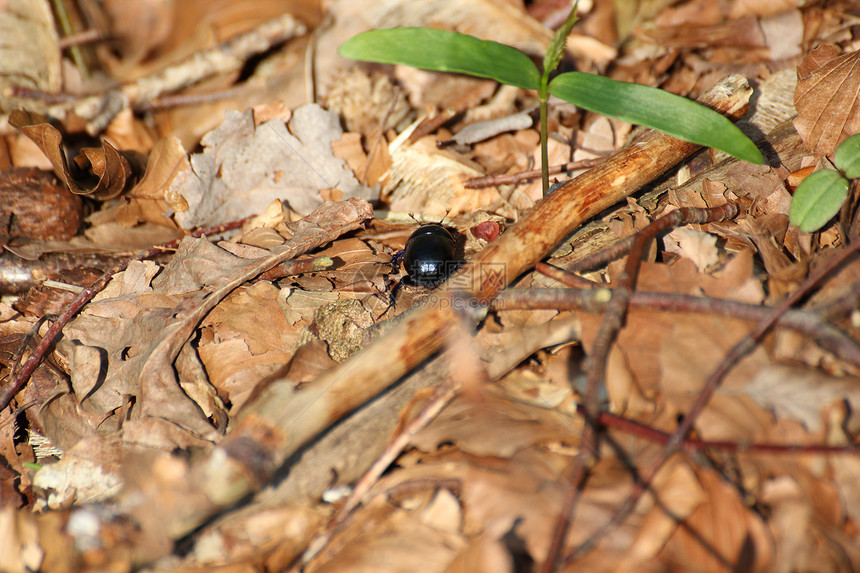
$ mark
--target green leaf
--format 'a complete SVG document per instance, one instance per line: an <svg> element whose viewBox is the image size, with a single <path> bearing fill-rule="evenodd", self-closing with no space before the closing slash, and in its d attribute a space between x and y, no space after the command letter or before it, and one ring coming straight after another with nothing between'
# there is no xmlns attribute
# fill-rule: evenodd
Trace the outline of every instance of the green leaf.
<svg viewBox="0 0 860 573"><path fill-rule="evenodd" d="M579 72L569 72L556 77L548 84L550 93L580 107L631 123L650 127L687 141L721 150L743 160L757 164L764 164L764 159L754 143L745 135L726 117L698 103L662 90L637 84L622 82L596 75Z"/></svg>
<svg viewBox="0 0 860 573"><path fill-rule="evenodd" d="M538 89L540 85L540 75L537 67L526 54L512 47L492 41L484 41L474 37L451 31L423 28L395 28L369 31L357 35L340 45L338 52L341 56L358 60L390 64L401 64L432 71L452 72L492 79L502 83L528 89Z"/></svg>
<svg viewBox="0 0 860 573"><path fill-rule="evenodd" d="M806 177L797 188L792 199L789 214L790 222L798 227L802 232L814 232L823 226L836 214L847 197L849 185L848 181L837 172L829 169L817 171Z"/></svg>
<svg viewBox="0 0 860 573"><path fill-rule="evenodd" d="M844 140L837 148L834 155L834 163L849 179L860 178L860 134L855 134Z"/></svg>
<svg viewBox="0 0 860 573"><path fill-rule="evenodd" d="M573 26L578 20L577 13L578 0L573 5L571 11L563 25L556 31L544 57L543 68L543 73L548 74L557 68L560 62L564 52L564 48L568 37Z"/></svg>

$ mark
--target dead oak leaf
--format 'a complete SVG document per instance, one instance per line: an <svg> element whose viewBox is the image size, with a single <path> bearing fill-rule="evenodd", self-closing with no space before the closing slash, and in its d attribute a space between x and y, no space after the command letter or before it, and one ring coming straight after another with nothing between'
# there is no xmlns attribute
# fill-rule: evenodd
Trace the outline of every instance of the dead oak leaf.
<svg viewBox="0 0 860 573"><path fill-rule="evenodd" d="M234 291L207 316L203 324L198 350L209 379L220 395L230 402L232 409L237 410L247 399L260 380L271 374L288 362L299 343L304 328L290 326L283 311L279 308L278 289L269 282L263 281Z"/></svg>
<svg viewBox="0 0 860 573"><path fill-rule="evenodd" d="M860 132L860 50L837 56L838 51L833 45L822 45L809 53L798 68L798 82L795 92L795 103L798 113L794 124L807 148L819 155L829 155L833 153L837 145L848 136Z"/></svg>
<svg viewBox="0 0 860 573"><path fill-rule="evenodd" d="M772 364L769 368L763 369L756 373L743 388L743 393L755 400L760 406L773 412L779 417L799 422L812 433L816 434L820 432L823 425L822 413L829 404L845 401L854 411L860 404L860 381L857 377L847 376L843 377L831 376L820 370L804 367L800 365Z"/></svg>
<svg viewBox="0 0 860 573"><path fill-rule="evenodd" d="M326 204L304 219L292 224L293 239L259 259L241 259L203 239L185 238L170 262L149 286L140 284L139 291L95 302L65 329L59 349L69 357L72 381L78 401L105 416L118 415L128 417L122 425L123 440L148 446L183 447L217 439L218 434L204 413L208 412L220 427L221 421L204 376L194 376L194 381L207 387L192 390L180 385L190 380L178 380L174 364L182 349L204 317L238 286L268 269L299 254L328 243L344 232L354 229L373 214L369 203L355 199L336 204ZM195 354L188 352L183 361L182 372L201 371ZM194 396L205 401L200 404L188 398ZM130 412L121 411L128 405Z"/></svg>
<svg viewBox="0 0 860 573"><path fill-rule="evenodd" d="M346 162L334 156L331 145L343 135L337 115L313 104L297 108L287 124L277 118L256 127L252 112L229 112L224 122L202 138L204 152L190 156L191 169L178 171L164 195L183 207L175 213L175 220L184 228L209 226L265 212L273 200L285 201L296 213L308 214L324 202L321 190L336 188L343 192L343 197L376 198L376 192L360 184Z"/></svg>
<svg viewBox="0 0 860 573"><path fill-rule="evenodd" d="M577 444L582 430L581 420L566 416L556 410L512 402L489 389L488 392L477 395L464 394L454 399L431 424L413 437L412 444L425 451L433 451L444 443L453 443L466 452L476 455L489 455L501 457L511 457L521 450L536 444L556 444L561 442L567 445Z"/></svg>

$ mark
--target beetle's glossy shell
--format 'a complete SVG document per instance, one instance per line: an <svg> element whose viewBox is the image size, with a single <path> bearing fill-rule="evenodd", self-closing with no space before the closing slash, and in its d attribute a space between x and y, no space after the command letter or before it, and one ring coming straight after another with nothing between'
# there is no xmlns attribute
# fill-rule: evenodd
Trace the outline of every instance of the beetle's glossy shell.
<svg viewBox="0 0 860 573"><path fill-rule="evenodd" d="M405 247L404 260L404 266L412 281L418 284L426 286L434 286L446 279L456 267L458 263L455 259L455 239L449 231L439 224L428 224L420 227L408 239Z"/></svg>

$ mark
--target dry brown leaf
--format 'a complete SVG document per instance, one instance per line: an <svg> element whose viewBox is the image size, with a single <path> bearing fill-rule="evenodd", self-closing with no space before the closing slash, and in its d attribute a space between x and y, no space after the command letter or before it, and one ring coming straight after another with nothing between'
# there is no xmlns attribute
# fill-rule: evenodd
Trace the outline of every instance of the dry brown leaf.
<svg viewBox="0 0 860 573"><path fill-rule="evenodd" d="M730 3L729 18L738 18L745 15L768 16L774 15L795 9L798 5L795 0L734 0ZM703 3L709 3L707 0Z"/></svg>
<svg viewBox="0 0 860 573"><path fill-rule="evenodd" d="M519 451L532 445L563 444L570 446L578 443L582 427L582 421L552 409L514 403L496 391L487 389L480 394L465 394L454 399L432 423L413 438L412 443L425 451L434 451L441 443L453 442L463 451L471 454L504 457L510 457Z"/></svg>
<svg viewBox="0 0 860 573"><path fill-rule="evenodd" d="M385 252L381 249L375 251L364 241L354 238L348 238L334 242L330 247L318 252L319 256L326 256L331 258L335 263L333 267L318 274L331 281L335 288L344 293L367 293L387 300L388 294L387 276L393 274L392 267L392 255Z"/></svg>
<svg viewBox="0 0 860 573"><path fill-rule="evenodd" d="M367 135L376 131L381 133L391 129L398 131L405 129L414 115L412 109L400 88L393 83L392 79L376 70L370 70L360 67L351 67L339 72L328 79L329 85L325 100L325 104L328 109L338 112L343 118L346 128L350 131Z"/></svg>
<svg viewBox="0 0 860 573"><path fill-rule="evenodd" d="M842 140L860 131L860 51L838 55L838 50L834 46L825 44L809 53L798 68L798 82L795 94L795 103L798 115L794 123L806 146L817 155L831 155Z"/></svg>
<svg viewBox="0 0 860 573"><path fill-rule="evenodd" d="M129 69L162 49L164 44L172 40L176 41L180 39L172 36L172 32L191 33L188 25L172 31L176 3L159 0L148 0L132 3L113 0L107 0L104 4L105 15L111 20L112 30L118 40L117 44L122 56L122 64ZM114 68L115 73L120 70Z"/></svg>
<svg viewBox="0 0 860 573"><path fill-rule="evenodd" d="M128 201L119 208L116 216L117 222L129 227L141 222L149 222L175 229L176 225L169 215L172 212L182 212L188 209L188 203L180 196L170 193L170 188L174 178L181 172L191 169L184 149L176 137L168 137L158 141L152 149L143 178L132 188L127 197Z"/></svg>
<svg viewBox="0 0 860 573"><path fill-rule="evenodd" d="M640 31L645 37L665 47L682 48L728 46L735 50L740 49L748 51L766 47L766 41L757 19L753 17L744 17L734 21L704 26L692 26L687 24L671 28L654 28Z"/></svg>
<svg viewBox="0 0 860 573"><path fill-rule="evenodd" d="M813 434L820 434L824 421L822 415L826 407L838 402L844 402L854 409L860 407L860 378L848 376L838 377L828 375L820 370L793 364L774 364L754 375L744 386L742 391L762 407L773 412L777 417L800 422Z"/></svg>
<svg viewBox="0 0 860 573"><path fill-rule="evenodd" d="M291 241L259 259L241 259L203 239L185 239L168 265L152 280L153 272L134 264L114 279L105 292L65 329L66 336L59 349L69 358L73 386L81 409L122 420L122 439L129 443L181 447L218 440L213 422L220 426L222 416L210 410L217 406L205 388L190 394L206 401L197 404L179 387L173 362L204 316L219 302L242 283L299 252L332 240L332 234L357 226L359 221L369 216L369 205L356 199L337 204L326 204L312 215L293 225L295 235ZM215 419L211 423L202 412L206 412ZM131 408L130 414L123 410L126 406ZM193 362L194 355L185 357Z"/></svg>
<svg viewBox="0 0 860 573"><path fill-rule="evenodd" d="M358 514L347 529L334 539L331 549L320 558L314 560L305 568L308 573L361 573L379 572L384 573L443 572L456 554L466 546L461 533L443 531L422 522L415 513L391 507L382 499L377 499L370 507Z"/></svg>
<svg viewBox="0 0 860 573"><path fill-rule="evenodd" d="M774 542L774 570L784 571L793 569L847 571L856 569L858 562L858 550L856 536L849 538L834 528L827 518L821 520L820 506L821 500L828 497L812 491L782 468L783 475L769 478L762 486L761 500L770 510L768 523Z"/></svg>
<svg viewBox="0 0 860 573"><path fill-rule="evenodd" d="M624 555L619 570L635 570L655 557L669 540L679 529L679 521L686 521L702 504L707 502L707 496L693 471L686 462L677 458L666 464L657 475L653 483L653 488L657 502L652 505L648 503L644 504L650 511L644 516L637 538L631 548Z"/></svg>
<svg viewBox="0 0 860 573"><path fill-rule="evenodd" d="M151 223L142 223L130 228L119 222L109 222L101 223L85 229L84 236L90 241L86 246L91 249L97 248L107 252L127 251L132 252L145 250L150 248L154 245L162 244L181 237L181 232L177 229ZM117 206L116 211L108 210L97 212L102 214L106 214L119 211L120 206Z"/></svg>
<svg viewBox="0 0 860 573"><path fill-rule="evenodd" d="M60 51L58 47L58 38L50 3L45 0L6 0L0 8L0 37L4 38L0 51L0 109L6 111L20 107L21 103L16 99L9 97L9 88L28 88L48 93L56 93L60 91L62 81Z"/></svg>
<svg viewBox="0 0 860 573"><path fill-rule="evenodd" d="M470 540L468 546L451 561L445 569L445 573L512 573L516 571L511 553L516 549L522 550L522 548L510 546L515 544L515 534L511 532L511 540L498 539L489 533L480 535Z"/></svg>
<svg viewBox="0 0 860 573"><path fill-rule="evenodd" d="M696 316L676 320L669 331L663 335L659 350L660 388L666 401L664 406L672 410L666 413L666 419L685 413L700 392L707 378L724 358L729 349L749 332L750 326L734 319L711 316ZM736 366L710 402L708 407L699 418L697 429L705 439L719 440L752 441L761 439L770 424L770 415L743 394L746 385L752 377L772 367L764 350L758 348Z"/></svg>
<svg viewBox="0 0 860 573"><path fill-rule="evenodd" d="M58 178L65 183L72 192L76 194L89 196L101 201L105 201L116 197L123 191L132 175L131 168L128 162L110 142L103 140L101 149L89 151L86 160L79 156L74 159L82 169L89 164L98 179L97 185L91 187L79 182L70 169L63 148L63 135L43 117L37 114L15 109L10 115L9 123L36 143L44 154L48 157Z"/></svg>
<svg viewBox="0 0 860 573"><path fill-rule="evenodd" d="M175 220L184 228L208 226L242 219L247 216L263 213L275 199L283 201L296 213L307 214L324 202L319 190L335 187L343 191L345 197L376 198L375 192L359 183L344 161L333 156L331 144L343 135L337 116L312 103L295 110L287 127L279 118L256 127L251 112L230 112L223 124L203 137L204 152L190 156L191 169L177 172L165 194L178 204L183 200L189 208L175 214Z"/></svg>
<svg viewBox="0 0 860 573"><path fill-rule="evenodd" d="M561 477L564 468L570 459L569 455L551 453L541 448L525 448L510 458L472 456L447 448L434 454L421 454L419 464L412 465L408 459L402 461L403 469L378 483L378 490L396 490L398 484L423 483L431 484L446 478L459 480L461 491L459 497L464 510L463 534L470 536L486 533L498 539L513 530L535 562L544 561L559 508L558 500L567 486ZM573 547L584 540L610 517L615 504L620 503L629 491L629 481L622 477L624 470L612 462L603 461L595 470L591 485L577 505L573 519L574 527L569 528L564 547ZM640 517L638 513L622 526L610 532L602 544L611 561L617 565L633 542ZM500 426L496 431L503 433L505 428Z"/></svg>
<svg viewBox="0 0 860 573"><path fill-rule="evenodd" d="M384 181L383 194L390 201L391 211L399 213L420 213L426 216L454 216L480 209L494 211L501 215L511 214L512 210L494 186L476 190L464 188L463 182L467 179L484 175L463 158L452 152L437 150L434 138L423 138L411 146L403 141L408 132L404 132L389 147L391 167Z"/></svg>
<svg viewBox="0 0 860 573"><path fill-rule="evenodd" d="M643 264L638 278L638 288L644 291L699 295L703 290L706 295L757 304L761 302L763 295L759 281L752 277L753 261L750 251L745 251L734 257L721 272L713 276L698 272L691 260L681 259L672 265L648 263ZM672 332L676 325L684 324L695 330L701 317L690 315L632 309L628 315L626 327L619 335L617 343L634 378L634 382L647 398L660 391L665 370L655 358L664 346L670 353L673 343ZM583 327L583 345L589 349L602 317L588 313L579 313ZM687 368L683 365L676 375L690 384L700 384L703 378L694 382L686 378ZM613 402L620 404L625 401L623 396L613 396ZM698 344L700 340L694 336L692 344Z"/></svg>
<svg viewBox="0 0 860 573"><path fill-rule="evenodd" d="M289 325L278 303L279 292L275 286L265 281L237 290L229 296L208 315L202 326L201 338L197 348L209 379L219 395L236 410L242 405L259 382L288 362L302 335L302 329Z"/></svg>
<svg viewBox="0 0 860 573"><path fill-rule="evenodd" d="M192 568L173 572L194 571L196 567L214 567L227 563L236 564L246 560L250 566L257 564L253 571L259 571L261 563L265 560L266 570L275 571L285 570L304 548L315 531L324 525L324 515L318 510L303 506L275 506L243 512L242 518L218 525L202 535L195 545L195 549L189 564Z"/></svg>
<svg viewBox="0 0 860 573"><path fill-rule="evenodd" d="M708 233L688 228L678 228L664 237L664 248L669 252L674 252L692 261L701 273L719 261L718 250L716 245L717 237Z"/></svg>
<svg viewBox="0 0 860 573"><path fill-rule="evenodd" d="M691 515L685 515L684 526L676 528L661 557L680 569L705 573L738 570L752 572L769 570L772 558L772 539L761 517L746 506L737 489L714 471L700 469L697 473L703 490L702 502Z"/></svg>
<svg viewBox="0 0 860 573"><path fill-rule="evenodd" d="M41 569L45 553L40 545L39 530L36 521L36 516L29 512L19 511L10 504L4 504L0 509L0 570L11 573L24 573Z"/></svg>

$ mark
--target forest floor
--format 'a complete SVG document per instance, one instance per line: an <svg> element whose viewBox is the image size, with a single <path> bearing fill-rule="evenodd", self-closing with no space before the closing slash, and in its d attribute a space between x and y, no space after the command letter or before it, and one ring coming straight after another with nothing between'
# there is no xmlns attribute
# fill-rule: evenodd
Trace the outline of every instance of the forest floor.
<svg viewBox="0 0 860 573"><path fill-rule="evenodd" d="M558 191L542 198L536 93L483 79L347 60L336 54L340 43L367 29L424 26L453 30L517 47L538 62L572 6L559 0L330 0L162 0L157 2L8 0L0 10L0 412L0 571L305 571L309 572L860 571L860 256L860 188L854 180L839 212L815 233L801 232L788 218L794 189L812 172L830 168L837 144L860 130L860 8L856 1L727 0L583 1L561 67L652 86L693 99L730 97L747 113L736 123L764 153L764 166L699 148L551 99L549 157ZM440 288L411 286L397 257L421 221L449 229L459 270Z"/></svg>

